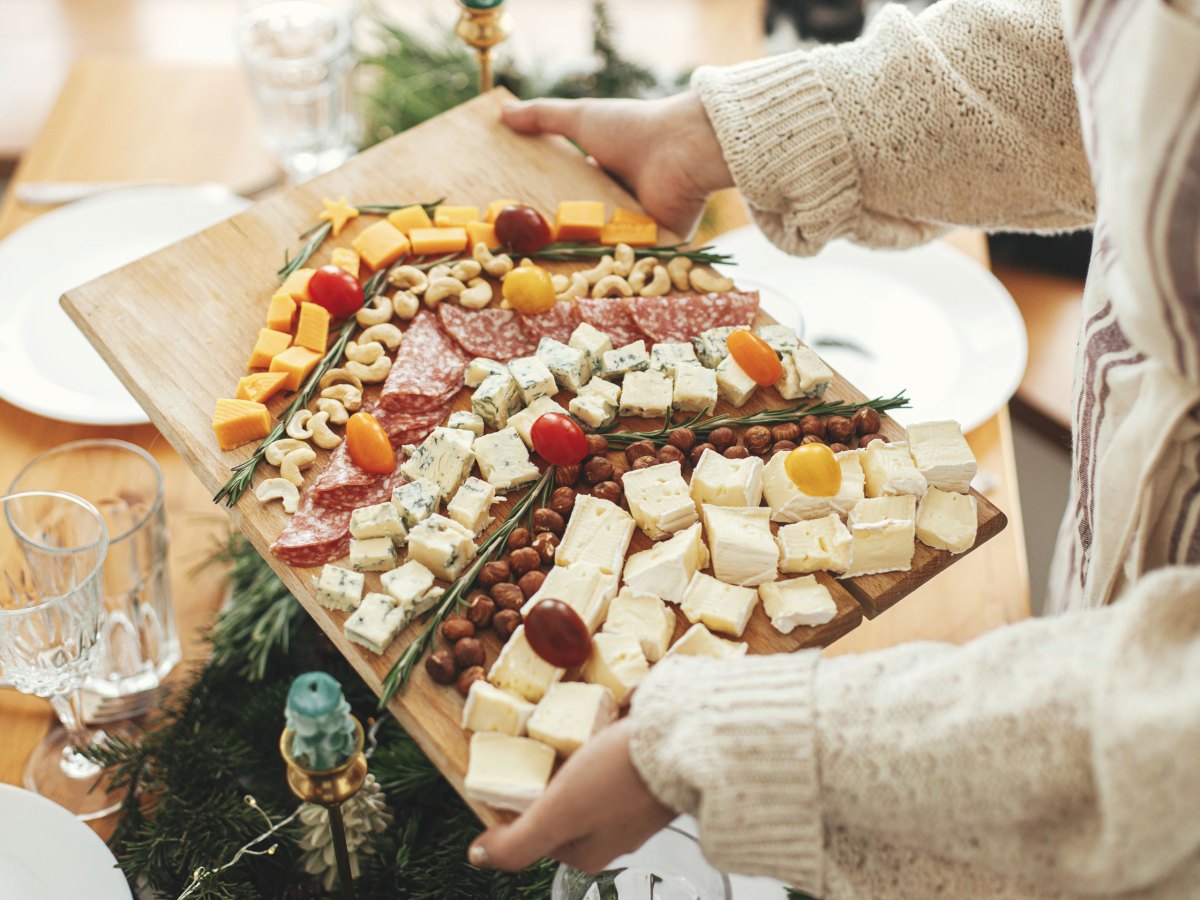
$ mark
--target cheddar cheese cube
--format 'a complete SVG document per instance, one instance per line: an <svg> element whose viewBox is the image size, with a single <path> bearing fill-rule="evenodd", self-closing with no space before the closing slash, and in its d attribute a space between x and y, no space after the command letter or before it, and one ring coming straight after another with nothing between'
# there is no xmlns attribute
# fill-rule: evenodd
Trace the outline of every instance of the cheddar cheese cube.
<svg viewBox="0 0 1200 900"><path fill-rule="evenodd" d="M409 233L413 255L440 255L461 252L467 247L467 230L463 227L449 227L447 228L415 228Z"/></svg>
<svg viewBox="0 0 1200 900"><path fill-rule="evenodd" d="M330 319L330 314L328 310L314 303L303 303L300 308L300 313L294 342L295 346L303 347L323 355L327 349Z"/></svg>
<svg viewBox="0 0 1200 900"><path fill-rule="evenodd" d="M339 247L332 251L330 261L331 265L338 267L351 274L353 277L358 278L360 273L360 258L357 252L352 249Z"/></svg>
<svg viewBox="0 0 1200 900"><path fill-rule="evenodd" d="M603 201L563 201L558 205L555 221L555 238L559 241L575 240L594 241L598 239L605 224L605 213Z"/></svg>
<svg viewBox="0 0 1200 900"><path fill-rule="evenodd" d="M292 297L297 304L311 299L308 293L308 284L315 270L311 268L301 268L294 271L288 276L280 287L278 292L285 293Z"/></svg>
<svg viewBox="0 0 1200 900"><path fill-rule="evenodd" d="M296 303L290 295L282 292L278 292L272 296L268 309L267 320L267 327L273 331L291 333L296 310Z"/></svg>
<svg viewBox="0 0 1200 900"><path fill-rule="evenodd" d="M375 223L359 234L351 243L353 249L370 268L377 270L393 263L409 251L409 239L389 221L384 220Z"/></svg>
<svg viewBox="0 0 1200 900"><path fill-rule="evenodd" d="M267 368L275 357L287 349L292 343L291 335L286 332L276 331L269 328L264 328L260 330L250 358L247 364L249 368Z"/></svg>
<svg viewBox="0 0 1200 900"><path fill-rule="evenodd" d="M601 229L599 242L608 245L614 245L624 243L632 247L648 247L657 245L658 236L656 223L610 222Z"/></svg>
<svg viewBox="0 0 1200 900"><path fill-rule="evenodd" d="M389 213L386 220L407 236L413 228L427 228L432 227L433 223L423 207L419 205L412 205Z"/></svg>
<svg viewBox="0 0 1200 900"><path fill-rule="evenodd" d="M433 223L435 227L449 227L464 226L469 222L475 222L480 221L480 212L477 206L454 206L440 205L435 208Z"/></svg>
<svg viewBox="0 0 1200 900"><path fill-rule="evenodd" d="M266 437L271 428L271 418L266 406L260 402L236 399L218 399L216 405L213 418L213 428L221 450L231 450L243 444Z"/></svg>
<svg viewBox="0 0 1200 900"><path fill-rule="evenodd" d="M323 356L323 352L317 352L302 346L294 346L285 350L270 361L270 372L285 372L287 377L284 383L284 389L291 391L297 391Z"/></svg>
<svg viewBox="0 0 1200 900"><path fill-rule="evenodd" d="M468 237L468 247L473 248L482 241L488 248L493 248L499 245L496 235L494 224L478 222L469 222L465 226Z"/></svg>
<svg viewBox="0 0 1200 900"><path fill-rule="evenodd" d="M244 376L239 380L236 391L236 398L240 400L248 400L261 403L265 403L282 388L287 378L287 372L262 372Z"/></svg>
<svg viewBox="0 0 1200 900"><path fill-rule="evenodd" d="M490 202L486 210L484 221L489 224L493 224L499 214L506 206L517 205L519 201L511 199L501 199Z"/></svg>
<svg viewBox="0 0 1200 900"><path fill-rule="evenodd" d="M655 219L648 215L616 206L609 224L656 224Z"/></svg>

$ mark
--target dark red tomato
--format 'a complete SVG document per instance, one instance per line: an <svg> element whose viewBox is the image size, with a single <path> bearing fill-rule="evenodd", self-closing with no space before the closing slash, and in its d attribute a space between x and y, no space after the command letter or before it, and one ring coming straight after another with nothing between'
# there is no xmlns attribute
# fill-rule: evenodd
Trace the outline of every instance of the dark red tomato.
<svg viewBox="0 0 1200 900"><path fill-rule="evenodd" d="M309 297L313 302L329 311L331 315L337 318L345 318L357 312L363 304L363 294L362 287L354 276L339 267L330 265L321 267L312 275L308 285Z"/></svg>
<svg viewBox="0 0 1200 900"><path fill-rule="evenodd" d="M547 598L538 602L525 618L525 633L531 647L543 660L558 668L572 668L582 665L591 654L591 636L585 623L573 608L561 600Z"/></svg>
<svg viewBox="0 0 1200 900"><path fill-rule="evenodd" d="M547 413L537 418L532 427L530 433L535 451L551 465L562 466L575 464L581 462L587 454L588 446L587 438L582 429L573 419L560 413Z"/></svg>
<svg viewBox="0 0 1200 900"><path fill-rule="evenodd" d="M540 250L552 241L553 236L551 228L545 218L535 208L524 205L511 205L502 209L497 216L494 224L496 237L499 242L506 245L516 253L531 254Z"/></svg>

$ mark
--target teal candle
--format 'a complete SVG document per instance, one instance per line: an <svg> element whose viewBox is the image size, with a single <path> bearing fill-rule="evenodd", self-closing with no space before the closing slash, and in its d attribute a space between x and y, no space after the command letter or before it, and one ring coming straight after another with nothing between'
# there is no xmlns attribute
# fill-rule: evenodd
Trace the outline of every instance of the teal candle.
<svg viewBox="0 0 1200 900"><path fill-rule="evenodd" d="M355 748L355 722L350 713L350 705L345 699L340 684L328 674L321 672L312 672L296 677L289 692L286 711L287 728L294 733L291 750L294 759L311 770L320 771L334 768L349 759Z"/></svg>
<svg viewBox="0 0 1200 900"><path fill-rule="evenodd" d="M476 9L489 9L500 5L504 0L461 0L464 6Z"/></svg>

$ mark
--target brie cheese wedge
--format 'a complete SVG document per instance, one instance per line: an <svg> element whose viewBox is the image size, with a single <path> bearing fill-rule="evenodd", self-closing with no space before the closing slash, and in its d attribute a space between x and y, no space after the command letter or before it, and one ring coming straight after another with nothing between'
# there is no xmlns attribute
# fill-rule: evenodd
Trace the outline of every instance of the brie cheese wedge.
<svg viewBox="0 0 1200 900"><path fill-rule="evenodd" d="M626 372L623 380L620 397L619 412L620 416L651 418L661 418L670 410L673 397L673 386L671 377L660 371L647 370Z"/></svg>
<svg viewBox="0 0 1200 900"><path fill-rule="evenodd" d="M609 501L582 494L576 497L575 505L556 553L556 565L563 566L582 561L594 563L606 574L619 576L625 563L625 555L632 538L635 527L634 519L623 509Z"/></svg>
<svg viewBox="0 0 1200 900"><path fill-rule="evenodd" d="M690 487L691 497L698 506L706 503L718 506L758 507L762 501L764 465L760 457L752 456L741 459L729 459L711 449L706 449L693 472Z"/></svg>
<svg viewBox="0 0 1200 900"><path fill-rule="evenodd" d="M551 775L556 757L554 749L547 745L531 739L495 732L475 732L470 741L468 768L464 780L464 793L470 799L487 804L494 808L521 812L528 808L544 791Z"/></svg>
<svg viewBox="0 0 1200 900"><path fill-rule="evenodd" d="M748 643L729 641L712 634L703 624L698 623L691 626L670 648L663 659L675 656L705 656L718 659L738 658L748 653Z"/></svg>
<svg viewBox="0 0 1200 900"><path fill-rule="evenodd" d="M848 524L852 539L851 552L851 564L847 576L910 570L915 547L915 521L916 499L909 494L864 499L849 513Z"/></svg>
<svg viewBox="0 0 1200 900"><path fill-rule="evenodd" d="M644 655L651 664L662 658L669 646L675 630L676 615L658 596L633 589L627 585L612 601L603 628L605 632L632 634L638 638Z"/></svg>
<svg viewBox="0 0 1200 900"><path fill-rule="evenodd" d="M705 533L708 537L713 570L717 579L732 585L754 585L775 580L777 576L779 551L770 527L770 511L764 507L722 507L704 503L702 509Z"/></svg>
<svg viewBox="0 0 1200 900"><path fill-rule="evenodd" d="M809 495L800 490L786 473L785 463L788 453L775 453L765 467L763 473L763 494L770 508L772 521L788 523L823 517L835 512L844 518L864 496L865 476L860 462L863 450L852 450L835 454L841 470L841 484L837 493L832 497L822 497Z"/></svg>
<svg viewBox="0 0 1200 900"><path fill-rule="evenodd" d="M910 495L917 498L923 496L927 488L926 479L916 467L906 442L886 443L880 439L870 443L863 452L862 465L865 476L866 496L872 498L897 495Z"/></svg>
<svg viewBox="0 0 1200 900"><path fill-rule="evenodd" d="M819 571L846 572L851 565L852 535L835 512L826 517L798 522L781 527L776 535L780 551L780 571L787 573L807 574Z"/></svg>
<svg viewBox="0 0 1200 900"><path fill-rule="evenodd" d="M464 730L479 732L497 732L515 736L525 735L527 723L535 708L533 704L513 694L498 688L481 679L474 682L470 687L463 711L461 726Z"/></svg>
<svg viewBox="0 0 1200 900"><path fill-rule="evenodd" d="M921 502L916 524L916 537L930 547L956 554L966 552L974 545L977 533L977 503L973 495L931 487Z"/></svg>
<svg viewBox="0 0 1200 900"><path fill-rule="evenodd" d="M696 364L678 366L676 370L672 398L672 408L679 411L696 412L711 414L714 410L719 397L717 379L714 371Z"/></svg>
<svg viewBox="0 0 1200 900"><path fill-rule="evenodd" d="M765 612L769 616L772 626L782 634L789 634L798 626L818 626L830 621L837 615L837 607L828 588L816 580L815 576L808 575L797 578L761 585L759 591Z"/></svg>
<svg viewBox="0 0 1200 900"><path fill-rule="evenodd" d="M595 632L607 615L610 601L616 592L616 577L605 573L594 563L587 561L578 561L569 565L552 567L546 576L540 589L530 597L521 610L522 616L527 616L538 603L547 598L557 599L565 603L575 610L587 626L590 632Z"/></svg>
<svg viewBox="0 0 1200 900"><path fill-rule="evenodd" d="M913 461L930 486L946 491L968 493L977 470L976 459L957 422L951 421L937 421L910 425L907 429L908 444Z"/></svg>
<svg viewBox="0 0 1200 900"><path fill-rule="evenodd" d="M688 485L683 478L680 461L673 461L624 472L622 477L625 499L635 522L652 539L664 538L694 524L698 518L695 505L690 497Z"/></svg>
<svg viewBox="0 0 1200 900"><path fill-rule="evenodd" d="M738 364L731 356L726 356L716 368L716 376L719 398L736 408L742 407L748 400L758 385Z"/></svg>
<svg viewBox="0 0 1200 900"><path fill-rule="evenodd" d="M541 700L551 685L560 681L565 673L564 669L555 667L538 656L529 644L523 625L518 627L502 648L488 675L488 679L493 685L516 694L528 701L536 703Z"/></svg>
<svg viewBox="0 0 1200 900"><path fill-rule="evenodd" d="M703 624L712 630L738 637L742 635L758 602L759 596L756 590L724 583L701 572L697 572L690 582L682 600L681 609L690 622Z"/></svg>
<svg viewBox="0 0 1200 900"><path fill-rule="evenodd" d="M697 570L708 566L709 556L703 537L701 524L697 522L687 529L679 532L669 539L630 556L625 565L624 578L627 585L636 591L648 593L662 598L673 603L680 603L688 584Z"/></svg>
<svg viewBox="0 0 1200 900"><path fill-rule="evenodd" d="M618 707L613 695L604 685L582 682L561 682L551 686L546 695L537 705L528 721L529 736L552 747L564 757L571 755L596 733L617 719Z"/></svg>
<svg viewBox="0 0 1200 900"><path fill-rule="evenodd" d="M649 672L649 665L642 651L640 642L636 635L600 632L592 637L592 653L581 669L582 678L588 683L602 685L611 692L618 705L623 705L631 692Z"/></svg>

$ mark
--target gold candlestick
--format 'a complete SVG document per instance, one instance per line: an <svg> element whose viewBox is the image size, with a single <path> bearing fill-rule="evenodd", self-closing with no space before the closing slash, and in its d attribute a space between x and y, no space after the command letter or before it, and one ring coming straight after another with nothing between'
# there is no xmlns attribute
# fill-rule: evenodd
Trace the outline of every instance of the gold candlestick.
<svg viewBox="0 0 1200 900"><path fill-rule="evenodd" d="M454 33L476 52L479 68L479 87L481 94L493 88L492 55L494 47L508 38L513 32L512 16L504 8L504 3L490 0L458 0L462 12Z"/></svg>
<svg viewBox="0 0 1200 900"><path fill-rule="evenodd" d="M280 751L287 765L287 778L290 789L300 800L317 804L328 810L342 899L353 900L353 882L341 805L359 792L366 780L369 765L363 752L364 733L361 725L355 717L355 747L349 758L338 766L325 770L309 770L294 758L291 751L294 732L288 728L283 731L280 740Z"/></svg>

